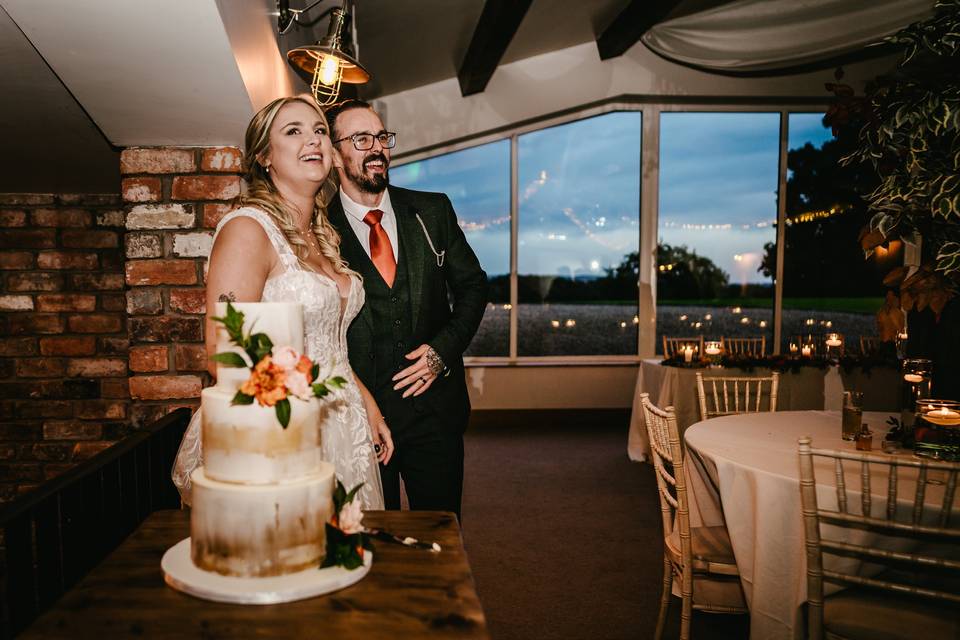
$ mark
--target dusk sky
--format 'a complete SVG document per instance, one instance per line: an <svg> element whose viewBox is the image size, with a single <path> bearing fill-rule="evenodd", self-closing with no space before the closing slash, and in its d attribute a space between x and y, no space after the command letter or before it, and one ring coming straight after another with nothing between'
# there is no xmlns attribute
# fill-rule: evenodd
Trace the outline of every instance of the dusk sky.
<svg viewBox="0 0 960 640"><path fill-rule="evenodd" d="M599 275L638 247L641 113L617 112L533 132L519 137L519 274L565 275ZM775 236L779 116L774 113L663 113L661 123L661 145L659 241L687 247L710 258L730 275L731 283L762 282L764 278L756 271L765 243ZM490 276L509 273L509 140L500 141L392 168L390 182L399 186L446 193L451 199L470 242ZM796 148L808 141L819 146L831 136L821 123L822 114L793 114L790 118L789 148Z"/></svg>

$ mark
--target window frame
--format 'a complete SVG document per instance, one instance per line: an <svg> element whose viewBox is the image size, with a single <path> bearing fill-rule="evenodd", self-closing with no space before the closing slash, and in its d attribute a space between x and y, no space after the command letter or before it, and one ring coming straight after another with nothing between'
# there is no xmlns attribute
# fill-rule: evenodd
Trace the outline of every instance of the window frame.
<svg viewBox="0 0 960 640"><path fill-rule="evenodd" d="M656 252L659 209L659 185L660 117L662 113L679 112L728 113L778 113L780 122L779 133L776 247L783 246L785 235L786 204L787 164L790 114L824 112L830 104L827 98L797 98L791 99L678 97L666 102L662 96L632 96L616 98L572 109L470 136L393 155L392 165L400 166L503 140L510 140L510 282L509 356L466 356L465 366L585 366L589 365L636 366L641 360L654 357L656 350ZM593 117L620 111L641 112L639 232L638 244L640 256L639 269L637 343L637 355L588 355L518 356L518 261L517 256L519 225L518 210L518 162L519 136ZM782 312L783 252L778 250L774 282L773 327L773 354L779 354L782 335Z"/></svg>

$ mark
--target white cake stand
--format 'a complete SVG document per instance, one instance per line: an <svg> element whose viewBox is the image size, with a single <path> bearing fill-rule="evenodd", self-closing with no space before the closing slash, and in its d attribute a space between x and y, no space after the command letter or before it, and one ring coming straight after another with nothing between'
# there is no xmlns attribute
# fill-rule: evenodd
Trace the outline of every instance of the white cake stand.
<svg viewBox="0 0 960 640"><path fill-rule="evenodd" d="M280 576L262 577L232 577L199 569L192 563L189 537L170 548L163 556L161 565L166 583L173 588L196 597L213 601L240 604L274 604L294 601L329 593L353 585L367 575L372 563L372 552L364 551L364 565L351 571L341 567L311 568L295 573Z"/></svg>

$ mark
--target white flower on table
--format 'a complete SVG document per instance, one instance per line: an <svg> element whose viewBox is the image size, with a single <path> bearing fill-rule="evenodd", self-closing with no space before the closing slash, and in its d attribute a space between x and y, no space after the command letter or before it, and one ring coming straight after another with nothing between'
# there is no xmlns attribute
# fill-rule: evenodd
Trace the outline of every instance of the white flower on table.
<svg viewBox="0 0 960 640"><path fill-rule="evenodd" d="M339 527L345 534L350 535L363 531L362 520L363 516L359 500L355 500L344 505L341 510L338 517Z"/></svg>

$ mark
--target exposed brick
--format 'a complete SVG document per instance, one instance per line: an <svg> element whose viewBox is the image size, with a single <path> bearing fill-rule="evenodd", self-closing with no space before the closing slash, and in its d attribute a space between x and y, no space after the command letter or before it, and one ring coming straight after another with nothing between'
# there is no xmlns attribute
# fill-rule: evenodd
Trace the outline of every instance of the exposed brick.
<svg viewBox="0 0 960 640"><path fill-rule="evenodd" d="M31 358L27 359L17 359L16 374L18 378L45 378L58 377L63 375L65 370L65 363L63 359L55 358Z"/></svg>
<svg viewBox="0 0 960 640"><path fill-rule="evenodd" d="M89 423L72 420L70 421L48 421L43 424L43 436L44 440L95 440L100 438L101 434L101 425L97 423Z"/></svg>
<svg viewBox="0 0 960 640"><path fill-rule="evenodd" d="M102 379L100 386L100 397L107 399L124 399L129 398L129 387L127 379Z"/></svg>
<svg viewBox="0 0 960 640"><path fill-rule="evenodd" d="M71 274L67 275L67 284L69 288L79 290L122 290L125 286L125 281L123 273L84 273L80 274Z"/></svg>
<svg viewBox="0 0 960 640"><path fill-rule="evenodd" d="M42 294L37 296L36 305L38 311L54 312L75 311L93 311L96 307L97 299L95 295L83 294Z"/></svg>
<svg viewBox="0 0 960 640"><path fill-rule="evenodd" d="M171 289L169 293L171 310L181 313L190 314L204 314L206 311L205 306L206 294L205 289Z"/></svg>
<svg viewBox="0 0 960 640"><path fill-rule="evenodd" d="M24 337L22 338L6 338L0 339L0 356L28 356L37 354L37 342L35 338L31 337Z"/></svg>
<svg viewBox="0 0 960 640"><path fill-rule="evenodd" d="M121 185L121 194L124 201L129 202L156 202L160 200L161 196L161 180L157 177L134 177L132 178L123 178Z"/></svg>
<svg viewBox="0 0 960 640"><path fill-rule="evenodd" d="M135 399L150 400L160 400L199 397L202 387L202 381L200 377L192 375L184 376L134 376L129 379L131 397Z"/></svg>
<svg viewBox="0 0 960 640"><path fill-rule="evenodd" d="M142 342L150 343L161 342L202 342L202 333L203 319L195 317L181 317L160 316L147 318L129 318L130 339L135 343Z"/></svg>
<svg viewBox="0 0 960 640"><path fill-rule="evenodd" d="M98 337L98 355L108 355L123 356L125 360L129 352L130 343L128 338L124 337L106 336Z"/></svg>
<svg viewBox="0 0 960 640"><path fill-rule="evenodd" d="M18 448L13 446L9 444L0 444L0 460L5 461L14 460L17 456Z"/></svg>
<svg viewBox="0 0 960 640"><path fill-rule="evenodd" d="M61 316L57 314L17 314L8 316L7 334L15 336L20 335L49 334L56 334L63 333L65 323Z"/></svg>
<svg viewBox="0 0 960 640"><path fill-rule="evenodd" d="M11 378L15 377L15 361L9 358L0 359L0 379ZM3 419L3 403L0 403L0 419Z"/></svg>
<svg viewBox="0 0 960 640"><path fill-rule="evenodd" d="M108 272L118 272L122 270L125 260L122 250L111 248L109 249L99 249L98 254L100 259L101 271Z"/></svg>
<svg viewBox="0 0 960 640"><path fill-rule="evenodd" d="M33 211L31 217L34 226L41 227L89 227L92 223L92 216L90 212L82 209L38 209Z"/></svg>
<svg viewBox="0 0 960 640"><path fill-rule="evenodd" d="M30 459L41 461L57 461L61 462L69 459L73 452L73 444L42 443L38 443L30 446Z"/></svg>
<svg viewBox="0 0 960 640"><path fill-rule="evenodd" d="M63 275L57 273L41 272L14 273L7 278L7 286L9 291L13 292L36 291L60 291L63 287Z"/></svg>
<svg viewBox="0 0 960 640"><path fill-rule="evenodd" d="M90 248L94 249L107 248L114 248L119 246L119 240L118 235L115 231L101 230L89 230L85 231L73 230L66 230L61 233L61 243L63 247L70 248Z"/></svg>
<svg viewBox="0 0 960 640"><path fill-rule="evenodd" d="M163 312L163 303L160 289L131 289L126 292L126 312L131 315L155 315Z"/></svg>
<svg viewBox="0 0 960 640"><path fill-rule="evenodd" d="M144 233L128 233L125 238L125 253L127 258L135 259L138 258L157 258L163 256L163 248L160 236L156 234Z"/></svg>
<svg viewBox="0 0 960 640"><path fill-rule="evenodd" d="M0 226L5 227L22 227L26 225L26 212L21 210L0 210Z"/></svg>
<svg viewBox="0 0 960 640"><path fill-rule="evenodd" d="M196 171L195 152L191 149L155 148L128 148L121 151L120 168L122 174L148 173L153 174L180 173L188 173Z"/></svg>
<svg viewBox="0 0 960 640"><path fill-rule="evenodd" d="M0 231L0 248L7 249L30 249L53 248L55 245L55 237L56 231L52 229L24 229L22 230L6 230Z"/></svg>
<svg viewBox="0 0 960 640"><path fill-rule="evenodd" d="M116 205L120 203L120 195L112 193L108 194L88 194L59 194L58 199L61 204L68 205L103 206Z"/></svg>
<svg viewBox="0 0 960 640"><path fill-rule="evenodd" d="M126 229L131 230L172 229L179 229L194 228L196 220L193 204L176 204L166 203L154 205L138 205L131 208L126 219Z"/></svg>
<svg viewBox="0 0 960 640"><path fill-rule="evenodd" d="M143 373L165 371L169 370L168 351L168 346L137 346L131 348L129 354L129 367L132 372Z"/></svg>
<svg viewBox="0 0 960 640"><path fill-rule="evenodd" d="M101 441L95 442L78 442L73 447L72 455L75 461L85 460L109 448L115 444L115 442Z"/></svg>
<svg viewBox="0 0 960 640"><path fill-rule="evenodd" d="M133 286L143 286L168 284L177 285L197 284L197 263L193 260L164 260L133 260L126 263L125 268L127 284Z"/></svg>
<svg viewBox="0 0 960 640"><path fill-rule="evenodd" d="M126 418L127 412L127 403L108 400L91 400L76 403L76 417L82 419L96 419L117 420Z"/></svg>
<svg viewBox="0 0 960 640"><path fill-rule="evenodd" d="M161 404L146 404L142 402L131 403L130 416L130 421L132 426L136 429L152 424L174 410L167 403Z"/></svg>
<svg viewBox="0 0 960 640"><path fill-rule="evenodd" d="M217 148L207 148L203 150L201 161L201 170L215 172L234 172L238 173L242 171L242 152L237 147L219 147Z"/></svg>
<svg viewBox="0 0 960 640"><path fill-rule="evenodd" d="M34 267L34 254L27 252L4 252L0 254L0 269L28 269Z"/></svg>
<svg viewBox="0 0 960 640"><path fill-rule="evenodd" d="M96 339L92 336L84 336L82 337L48 337L40 338L39 344L41 355L48 356L81 356L92 355L96 353Z"/></svg>
<svg viewBox="0 0 960 640"><path fill-rule="evenodd" d="M68 361L66 370L68 376L75 377L117 377L127 375L127 363L125 359L107 358L76 358Z"/></svg>
<svg viewBox="0 0 960 640"><path fill-rule="evenodd" d="M51 194L19 193L6 193L0 195L0 205L16 206L17 205L42 205L53 204L55 200L55 196Z"/></svg>
<svg viewBox="0 0 960 640"><path fill-rule="evenodd" d="M32 296L26 295L0 295L0 311L30 311L34 310L35 304Z"/></svg>
<svg viewBox="0 0 960 640"><path fill-rule="evenodd" d="M203 206L203 218L202 223L205 228L216 228L220 221L226 214L235 209L233 205L229 204L215 203L205 203Z"/></svg>
<svg viewBox="0 0 960 640"><path fill-rule="evenodd" d="M19 422L17 423L0 423L0 441L8 441L23 442L40 440L42 432L40 422Z"/></svg>
<svg viewBox="0 0 960 640"><path fill-rule="evenodd" d="M121 293L112 294L104 293L100 295L100 306L103 311L126 311L126 296Z"/></svg>
<svg viewBox="0 0 960 640"><path fill-rule="evenodd" d="M35 400L27 400L14 403L16 415L19 419L68 418L73 417L74 407L74 401L52 400L37 401Z"/></svg>
<svg viewBox="0 0 960 640"><path fill-rule="evenodd" d="M8 464L0 465L0 481L12 481L21 482L25 481L32 482L40 482L43 478L43 467L35 463L30 464Z"/></svg>
<svg viewBox="0 0 960 640"><path fill-rule="evenodd" d="M70 331L80 333L116 333L122 330L123 326L123 316L120 314L105 314L72 315L68 318L67 323Z"/></svg>
<svg viewBox="0 0 960 640"><path fill-rule="evenodd" d="M126 216L123 210L112 210L108 211L97 212L95 218L95 225L101 227L125 227L125 220Z"/></svg>
<svg viewBox="0 0 960 640"><path fill-rule="evenodd" d="M191 345L183 345L179 344L175 346L175 366L177 371L207 371L208 367L208 360L205 345L201 344Z"/></svg>
<svg viewBox="0 0 960 640"><path fill-rule="evenodd" d="M71 463L48 463L43 466L43 477L46 482L53 479L69 470L75 465Z"/></svg>
<svg viewBox="0 0 960 640"><path fill-rule="evenodd" d="M213 237L212 233L206 232L175 234L173 244L173 254L179 257L209 257L213 242Z"/></svg>
<svg viewBox="0 0 960 640"><path fill-rule="evenodd" d="M42 251L38 254L37 263L39 268L46 269L94 270L99 268L99 264L96 253L74 252Z"/></svg>
<svg viewBox="0 0 960 640"><path fill-rule="evenodd" d="M198 176L178 176L173 179L171 195L173 200L230 200L239 195L240 191L240 177L231 175L223 176L200 175Z"/></svg>

